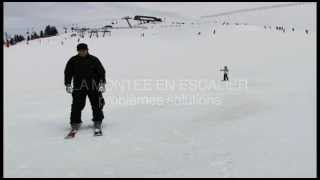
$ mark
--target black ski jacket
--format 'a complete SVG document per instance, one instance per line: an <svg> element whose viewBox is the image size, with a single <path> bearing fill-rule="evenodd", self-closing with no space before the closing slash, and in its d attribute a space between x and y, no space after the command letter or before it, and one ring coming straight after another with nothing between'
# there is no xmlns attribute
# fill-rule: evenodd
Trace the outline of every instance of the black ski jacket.
<svg viewBox="0 0 320 180"><path fill-rule="evenodd" d="M97 89L98 86L100 82L105 83L106 83L105 76L105 70L98 58L90 54L89 54L85 57L81 57L78 55L76 55L70 58L66 65L64 72L64 83L67 87L67 85L71 85L71 81L73 80L73 89L77 90L85 90L83 89L90 90Z"/></svg>

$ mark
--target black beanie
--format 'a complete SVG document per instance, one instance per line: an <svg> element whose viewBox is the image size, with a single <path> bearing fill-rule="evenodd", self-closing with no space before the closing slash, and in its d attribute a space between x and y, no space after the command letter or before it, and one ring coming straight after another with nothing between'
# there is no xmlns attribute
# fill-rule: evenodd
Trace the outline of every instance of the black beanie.
<svg viewBox="0 0 320 180"><path fill-rule="evenodd" d="M88 48L87 44L83 43L81 43L77 45L77 50L88 50Z"/></svg>

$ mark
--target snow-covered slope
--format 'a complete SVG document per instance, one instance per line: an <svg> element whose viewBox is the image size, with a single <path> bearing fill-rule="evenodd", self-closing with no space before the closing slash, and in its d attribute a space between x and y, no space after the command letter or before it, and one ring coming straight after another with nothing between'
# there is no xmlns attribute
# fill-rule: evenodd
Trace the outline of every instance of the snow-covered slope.
<svg viewBox="0 0 320 180"><path fill-rule="evenodd" d="M218 97L222 102L218 105L181 105L173 103L165 103L158 105L118 105L110 103L105 107L104 137L92 137L91 122L91 112L89 101L82 115L85 126L74 140L62 139L68 130L71 96L65 92L63 81L63 73L67 60L76 53L77 38L69 38L69 34L33 41L28 45L22 43L4 50L4 177L316 177L316 32L307 35L301 30L284 33L253 26L222 26L215 24L189 25L177 28L161 25L145 30L138 29L128 30L113 30L112 36L103 38L81 39L89 45L90 53L98 57L105 66L108 80L128 80L147 79L153 82L160 79L175 80L194 80L207 79L216 81L218 86L224 87L226 82L221 82L222 74L218 71L226 64L230 69L230 81L247 80L247 88L233 89L226 88L194 91L161 91L153 89L149 91L139 91L126 88L122 91L109 85L104 97L107 101L118 96L155 96L164 98L176 95L197 95L203 97ZM212 27L216 28L216 35L212 36ZM144 31L145 37L139 36Z"/></svg>

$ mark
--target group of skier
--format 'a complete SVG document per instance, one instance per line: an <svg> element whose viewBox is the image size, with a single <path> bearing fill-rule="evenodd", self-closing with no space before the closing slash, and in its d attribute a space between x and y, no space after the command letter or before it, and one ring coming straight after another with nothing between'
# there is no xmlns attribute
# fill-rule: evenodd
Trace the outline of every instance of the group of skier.
<svg viewBox="0 0 320 180"><path fill-rule="evenodd" d="M276 26L276 30L280 31L285 32L285 28L282 26Z"/></svg>
<svg viewBox="0 0 320 180"><path fill-rule="evenodd" d="M286 29L282 26L276 26L276 30L278 31L282 31L284 34L286 31ZM308 34L309 34L309 30L307 29L305 29L305 33ZM295 28L293 27L291 27L291 31L294 32L295 30ZM265 27L266 29L266 26Z"/></svg>

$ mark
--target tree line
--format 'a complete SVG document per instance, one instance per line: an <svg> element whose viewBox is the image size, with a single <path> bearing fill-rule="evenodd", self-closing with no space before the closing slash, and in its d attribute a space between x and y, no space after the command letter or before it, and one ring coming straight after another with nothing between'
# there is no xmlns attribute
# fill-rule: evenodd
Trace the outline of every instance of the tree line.
<svg viewBox="0 0 320 180"><path fill-rule="evenodd" d="M42 29L38 35L37 32L33 32L30 36L28 34L27 40L31 40L41 38L53 36L56 36L58 33L58 31L55 26L53 26L47 25L44 30L44 32Z"/></svg>
<svg viewBox="0 0 320 180"><path fill-rule="evenodd" d="M40 38L55 36L58 34L58 31L56 27L54 26L47 25L44 30L41 30L38 35L37 31L36 33L35 31L30 34L31 33L27 32L27 42L31 40L37 39ZM25 40L25 38L24 36L19 34L15 34L14 36L10 38L6 37L6 41L3 43L7 45L7 46L16 44L17 43Z"/></svg>

